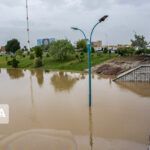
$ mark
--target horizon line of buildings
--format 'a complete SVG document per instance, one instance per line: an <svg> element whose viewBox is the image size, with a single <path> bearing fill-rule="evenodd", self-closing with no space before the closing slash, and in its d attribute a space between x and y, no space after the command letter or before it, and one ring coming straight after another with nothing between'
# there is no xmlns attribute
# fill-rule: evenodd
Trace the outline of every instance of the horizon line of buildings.
<svg viewBox="0 0 150 150"><path fill-rule="evenodd" d="M112 45L103 45L101 40L96 41L92 42L92 46L94 47L95 51L98 51L106 47L109 49L111 49L118 50L116 49L124 47L128 47L132 46L128 44L124 44ZM37 39L37 46L45 46L45 47L49 45L50 44L52 44L50 43L56 40L55 38L44 38L42 39ZM1 46L0 51L0 53L6 53L6 51L5 46Z"/></svg>

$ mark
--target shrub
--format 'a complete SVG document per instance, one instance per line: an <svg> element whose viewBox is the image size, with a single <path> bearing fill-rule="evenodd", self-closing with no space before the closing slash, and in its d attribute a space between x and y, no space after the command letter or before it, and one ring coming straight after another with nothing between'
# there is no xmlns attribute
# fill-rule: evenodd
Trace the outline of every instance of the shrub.
<svg viewBox="0 0 150 150"><path fill-rule="evenodd" d="M29 50L27 53L28 57L30 54Z"/></svg>
<svg viewBox="0 0 150 150"><path fill-rule="evenodd" d="M76 56L76 60L77 58L80 62L80 58L78 54L76 54L75 58Z"/></svg>
<svg viewBox="0 0 150 150"><path fill-rule="evenodd" d="M82 51L80 54L80 61L83 61L85 57L84 53Z"/></svg>
<svg viewBox="0 0 150 150"><path fill-rule="evenodd" d="M18 59L17 61L16 58L13 58L13 60L7 62L7 65L12 65L12 67L17 68L19 63Z"/></svg>
<svg viewBox="0 0 150 150"><path fill-rule="evenodd" d="M23 56L23 51L24 50L20 49L18 50L17 50L16 54L21 57Z"/></svg>
<svg viewBox="0 0 150 150"><path fill-rule="evenodd" d="M50 56L47 52L46 57L50 57Z"/></svg>
<svg viewBox="0 0 150 150"><path fill-rule="evenodd" d="M117 51L118 54L122 56L131 56L135 54L135 49L130 47L125 47L123 48L119 48Z"/></svg>
<svg viewBox="0 0 150 150"><path fill-rule="evenodd" d="M101 57L102 55L102 53L100 52L98 52L96 53L97 57Z"/></svg>
<svg viewBox="0 0 150 150"><path fill-rule="evenodd" d="M150 49L146 49L145 52L146 54L150 54Z"/></svg>
<svg viewBox="0 0 150 150"><path fill-rule="evenodd" d="M34 48L35 56L38 57L42 58L43 52L43 51L42 47L38 46L37 46L35 47Z"/></svg>
<svg viewBox="0 0 150 150"><path fill-rule="evenodd" d="M105 47L103 51L104 54L105 52L105 55L108 51L107 47Z"/></svg>
<svg viewBox="0 0 150 150"><path fill-rule="evenodd" d="M30 59L34 59L35 58L33 53L30 53Z"/></svg>
<svg viewBox="0 0 150 150"><path fill-rule="evenodd" d="M135 52L136 55L140 55L144 53L144 50L142 49L140 49Z"/></svg>
<svg viewBox="0 0 150 150"><path fill-rule="evenodd" d="M92 54L93 53L95 53L95 50L93 46L91 49Z"/></svg>
<svg viewBox="0 0 150 150"><path fill-rule="evenodd" d="M42 60L39 56L38 58L35 58L35 67L41 67L43 65Z"/></svg>

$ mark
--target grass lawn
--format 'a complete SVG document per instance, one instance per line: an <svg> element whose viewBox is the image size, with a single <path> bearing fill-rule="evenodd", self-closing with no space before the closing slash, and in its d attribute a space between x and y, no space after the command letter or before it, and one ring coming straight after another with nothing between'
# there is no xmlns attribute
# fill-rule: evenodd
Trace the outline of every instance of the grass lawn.
<svg viewBox="0 0 150 150"><path fill-rule="evenodd" d="M46 57L44 54L43 59L43 66L38 69L53 70L60 70L77 71L83 71L83 70L88 68L88 55L86 52L84 60L81 62L78 61L75 57L75 55L69 56L65 61L61 62L51 57ZM109 54L102 54L99 58L95 52L93 55L92 53L91 62L92 66L94 66L98 64L100 64L111 59L112 59L118 55L116 54L112 54L110 59ZM18 68L24 68L29 69L34 68L34 60L30 60L28 55L24 58L20 58L19 56L16 57L19 62L20 62ZM6 56L0 56L0 68L11 68L11 66L8 66L7 63L8 60L10 60L12 59L9 55L7 60L6 62Z"/></svg>

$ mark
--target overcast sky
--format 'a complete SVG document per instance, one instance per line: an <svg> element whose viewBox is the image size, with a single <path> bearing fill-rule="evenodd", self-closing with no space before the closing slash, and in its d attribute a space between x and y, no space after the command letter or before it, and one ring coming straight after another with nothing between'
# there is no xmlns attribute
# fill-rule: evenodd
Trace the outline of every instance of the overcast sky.
<svg viewBox="0 0 150 150"><path fill-rule="evenodd" d="M40 38L49 38L53 37L57 39L63 39L67 38L73 42L83 38L80 32L70 30L71 26L79 27L85 31L88 37L92 27L96 23L98 19L104 15L108 14L109 18L104 22L97 27L95 31L93 36L93 40L103 40L103 45L110 44L129 44L131 39L135 33L145 36L147 41L150 41L150 0L28 0L29 2L30 33L31 44L32 46L36 45L36 40ZM27 38L26 29L26 13L25 0L0 0L0 46L5 45L7 41L13 38L17 38L21 43L21 45L26 45Z"/></svg>

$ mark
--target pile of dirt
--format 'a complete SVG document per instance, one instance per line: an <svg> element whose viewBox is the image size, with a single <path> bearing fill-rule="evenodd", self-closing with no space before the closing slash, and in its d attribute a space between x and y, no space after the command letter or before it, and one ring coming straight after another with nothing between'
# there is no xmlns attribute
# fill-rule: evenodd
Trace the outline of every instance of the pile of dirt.
<svg viewBox="0 0 150 150"><path fill-rule="evenodd" d="M105 64L97 68L96 72L97 74L108 75L117 75L124 70L120 67L112 67L112 66L108 64Z"/></svg>
<svg viewBox="0 0 150 150"><path fill-rule="evenodd" d="M128 70L136 67L143 64L150 64L150 57L148 56L134 56L130 57L118 57L108 62L105 62L105 64L98 65L94 67L92 67L92 72L94 72L98 74L105 75L117 75L124 72Z"/></svg>

